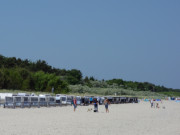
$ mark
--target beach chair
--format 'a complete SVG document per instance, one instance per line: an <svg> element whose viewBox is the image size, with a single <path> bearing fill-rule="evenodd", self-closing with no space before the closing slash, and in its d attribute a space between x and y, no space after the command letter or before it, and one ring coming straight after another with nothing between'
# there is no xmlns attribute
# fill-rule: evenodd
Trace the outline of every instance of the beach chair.
<svg viewBox="0 0 180 135"><path fill-rule="evenodd" d="M104 102L104 98L102 97L97 97L97 98L99 105L102 105Z"/></svg>
<svg viewBox="0 0 180 135"><path fill-rule="evenodd" d="M50 106L56 106L56 98L54 96L50 96L46 98L49 99L47 101L47 105Z"/></svg>
<svg viewBox="0 0 180 135"><path fill-rule="evenodd" d="M67 105L67 96L65 95L63 95L59 98L61 98L61 104L63 105Z"/></svg>
<svg viewBox="0 0 180 135"><path fill-rule="evenodd" d="M119 104L119 97L114 97L114 104Z"/></svg>
<svg viewBox="0 0 180 135"><path fill-rule="evenodd" d="M56 105L61 106L61 99L60 95L56 95L55 99Z"/></svg>
<svg viewBox="0 0 180 135"><path fill-rule="evenodd" d="M14 103L15 107L21 107L22 109L23 106L22 101L22 97L20 96L13 96L14 100Z"/></svg>
<svg viewBox="0 0 180 135"><path fill-rule="evenodd" d="M84 106L88 106L90 103L90 97L85 96L84 99Z"/></svg>
<svg viewBox="0 0 180 135"><path fill-rule="evenodd" d="M107 98L109 102L113 104L114 102L113 103L113 98L109 96Z"/></svg>
<svg viewBox="0 0 180 135"><path fill-rule="evenodd" d="M39 96L39 106L46 106L47 108L47 101L48 97L44 96Z"/></svg>
<svg viewBox="0 0 180 135"><path fill-rule="evenodd" d="M38 107L39 108L40 107L39 102L39 97L37 96L30 96L30 107Z"/></svg>
<svg viewBox="0 0 180 135"><path fill-rule="evenodd" d="M81 96L77 96L76 95L77 105L81 105Z"/></svg>
<svg viewBox="0 0 180 135"><path fill-rule="evenodd" d="M26 107L30 108L31 107L30 98L29 96L22 96L22 106L23 108Z"/></svg>
<svg viewBox="0 0 180 135"><path fill-rule="evenodd" d="M12 107L10 108L15 108L14 99L12 96L8 97L9 96L5 97L5 99L4 108L8 107L8 108Z"/></svg>
<svg viewBox="0 0 180 135"><path fill-rule="evenodd" d="M67 105L72 105L73 100L73 96L67 96Z"/></svg>
<svg viewBox="0 0 180 135"><path fill-rule="evenodd" d="M126 103L126 97L120 97L120 103L122 104Z"/></svg>

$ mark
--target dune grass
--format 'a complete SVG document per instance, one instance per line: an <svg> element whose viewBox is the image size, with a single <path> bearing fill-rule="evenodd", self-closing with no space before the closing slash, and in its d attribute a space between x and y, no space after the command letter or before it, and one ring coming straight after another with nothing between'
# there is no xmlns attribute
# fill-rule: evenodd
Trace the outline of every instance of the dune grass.
<svg viewBox="0 0 180 135"><path fill-rule="evenodd" d="M167 93L160 93L147 91L135 91L131 89L115 88L101 88L93 87L91 88L87 86L77 85L70 85L69 88L70 88L70 92L65 94L68 94L66 95L90 96L115 96L132 97L137 97L141 99L146 98L164 99L165 98L168 96L173 96L174 93L168 93L170 95L167 95ZM42 94L48 94L55 95L55 93L42 92L38 91L31 91L13 90L8 90L2 89L1 88L0 93L15 93L13 94L20 93L25 93L29 94L33 93L37 95Z"/></svg>
<svg viewBox="0 0 180 135"><path fill-rule="evenodd" d="M154 98L158 99L157 98L163 99L168 96L164 95L166 94L153 92L147 91L135 91L130 89L116 88L99 88L93 87L91 88L87 86L77 85L72 85L70 86L71 92L72 94L77 93L79 94L80 93L83 95L94 95L105 96L109 95L112 96L119 96L130 97L147 98Z"/></svg>

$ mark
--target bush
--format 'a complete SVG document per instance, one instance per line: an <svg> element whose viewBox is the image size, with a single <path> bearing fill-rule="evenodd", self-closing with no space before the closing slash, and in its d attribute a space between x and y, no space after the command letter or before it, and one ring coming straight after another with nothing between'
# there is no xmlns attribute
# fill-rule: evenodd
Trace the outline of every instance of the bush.
<svg viewBox="0 0 180 135"><path fill-rule="evenodd" d="M94 95L100 95L104 96L111 95L111 96L115 95L115 92L117 96L127 96L144 97L150 97L163 98L166 96L163 94L161 94L149 91L135 91L130 89L116 88L103 88L93 87L91 88L86 86L78 85L70 85L69 87L72 93L87 94L92 95L96 94Z"/></svg>

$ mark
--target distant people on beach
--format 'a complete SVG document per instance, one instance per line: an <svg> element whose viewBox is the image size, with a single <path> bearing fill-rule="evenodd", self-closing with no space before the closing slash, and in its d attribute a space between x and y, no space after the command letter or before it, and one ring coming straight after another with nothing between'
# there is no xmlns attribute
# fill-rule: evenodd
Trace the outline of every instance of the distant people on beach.
<svg viewBox="0 0 180 135"><path fill-rule="evenodd" d="M160 108L158 101L161 101L162 104L162 100L157 100L156 102L156 99L152 99L150 100L151 108Z"/></svg>
<svg viewBox="0 0 180 135"><path fill-rule="evenodd" d="M75 97L73 100L74 112L76 111L77 105L77 101Z"/></svg>
<svg viewBox="0 0 180 135"><path fill-rule="evenodd" d="M98 112L98 102L96 98L95 97L93 101L94 107L94 112Z"/></svg>
<svg viewBox="0 0 180 135"><path fill-rule="evenodd" d="M153 107L156 108L156 99L154 99L153 102Z"/></svg>
<svg viewBox="0 0 180 135"><path fill-rule="evenodd" d="M108 106L110 103L107 98L104 100L105 110L106 108L106 113L110 113L109 112Z"/></svg>
<svg viewBox="0 0 180 135"><path fill-rule="evenodd" d="M160 108L159 105L159 103L156 103L156 108Z"/></svg>
<svg viewBox="0 0 180 135"><path fill-rule="evenodd" d="M154 103L153 99L150 100L151 108L152 108L154 104Z"/></svg>

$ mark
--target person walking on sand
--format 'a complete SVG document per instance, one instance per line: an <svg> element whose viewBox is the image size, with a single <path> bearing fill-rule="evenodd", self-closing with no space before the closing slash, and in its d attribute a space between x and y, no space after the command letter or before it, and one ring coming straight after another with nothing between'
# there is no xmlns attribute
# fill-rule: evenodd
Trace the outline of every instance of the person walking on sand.
<svg viewBox="0 0 180 135"><path fill-rule="evenodd" d="M73 100L74 112L76 111L77 105L77 101L75 97Z"/></svg>
<svg viewBox="0 0 180 135"><path fill-rule="evenodd" d="M156 99L154 99L153 102L153 107L156 108Z"/></svg>
<svg viewBox="0 0 180 135"><path fill-rule="evenodd" d="M105 107L106 111L106 113L110 113L109 112L108 106L110 102L109 102L107 98L106 98L104 102Z"/></svg>
<svg viewBox="0 0 180 135"><path fill-rule="evenodd" d="M153 107L153 99L150 100L151 108Z"/></svg>

